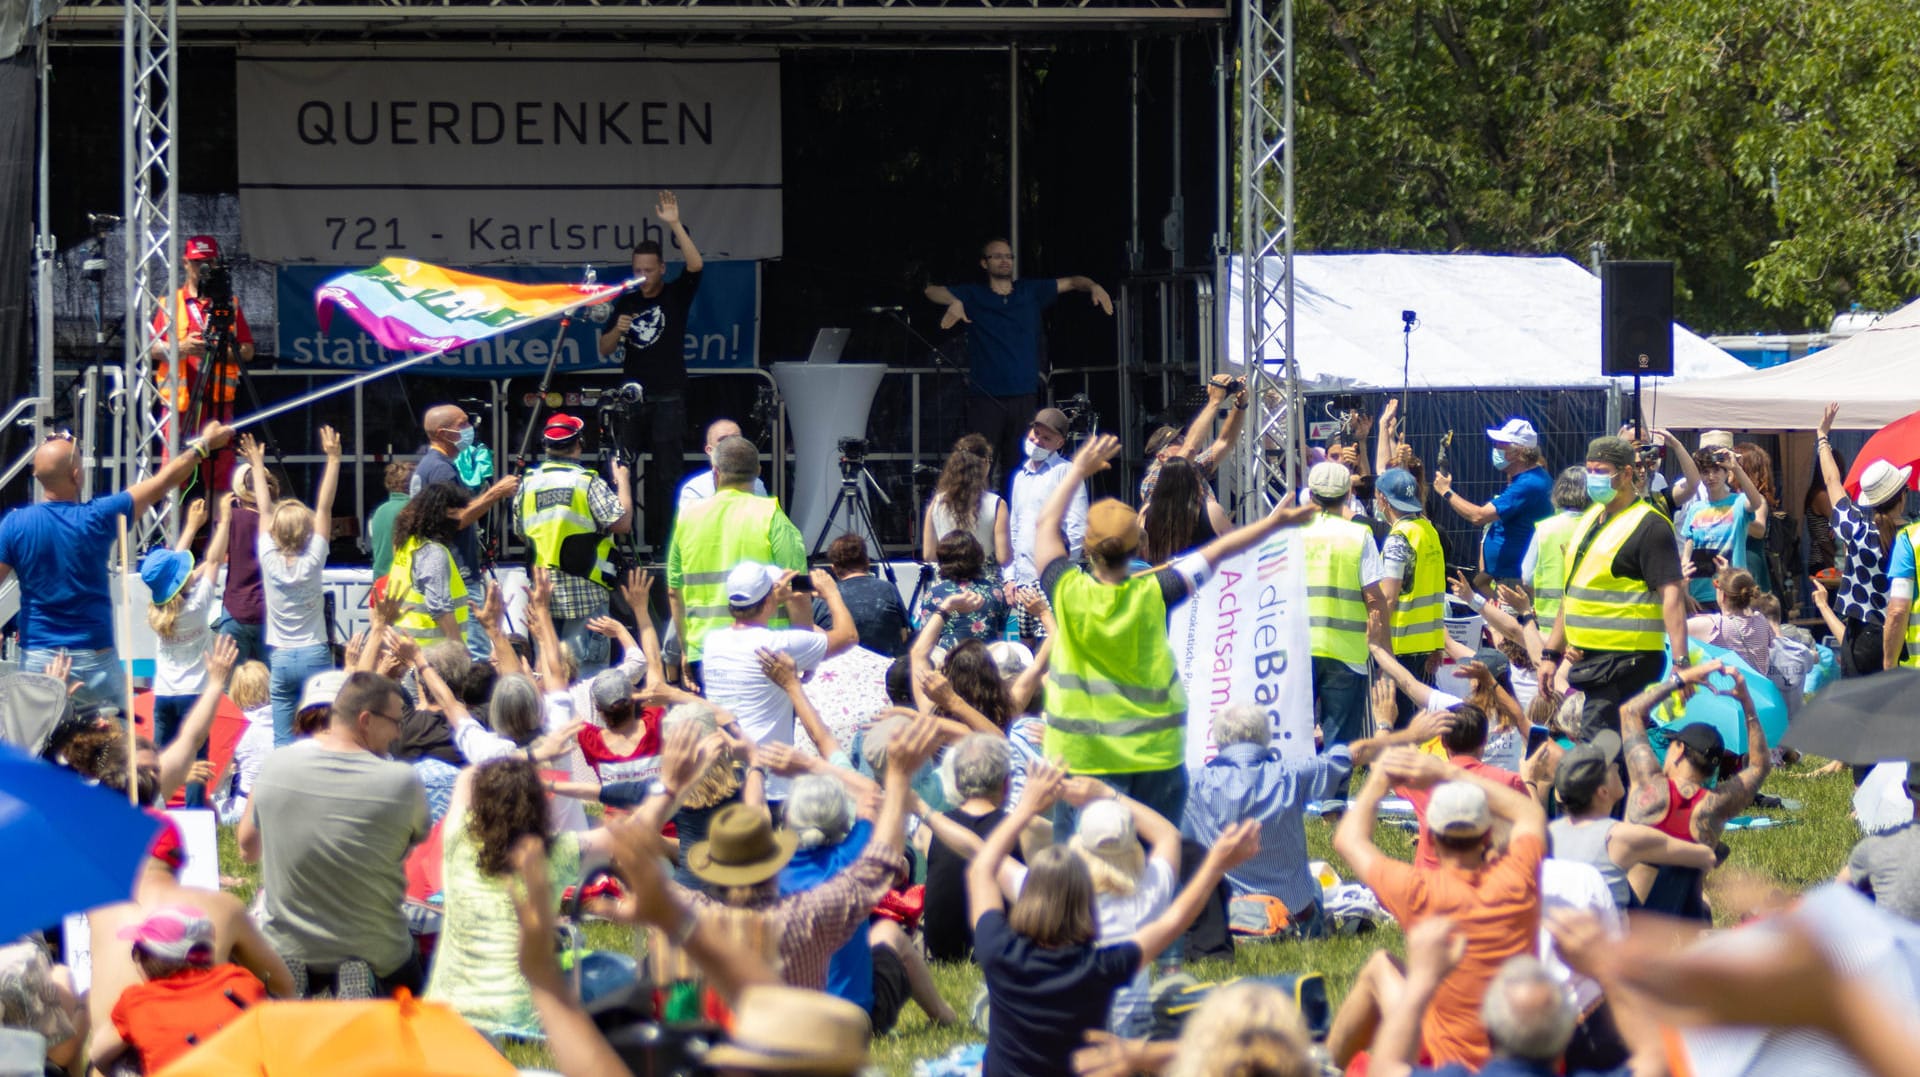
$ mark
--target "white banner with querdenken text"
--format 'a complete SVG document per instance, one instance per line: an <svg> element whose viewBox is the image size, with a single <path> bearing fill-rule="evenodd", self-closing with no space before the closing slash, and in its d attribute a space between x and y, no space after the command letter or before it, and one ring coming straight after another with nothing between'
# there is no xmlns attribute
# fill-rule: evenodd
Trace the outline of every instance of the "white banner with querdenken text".
<svg viewBox="0 0 1920 1077"><path fill-rule="evenodd" d="M706 259L769 259L782 253L779 59L771 49L649 50L625 46L467 46L393 45L350 48L262 46L242 50L237 67L240 199L245 249L256 259L278 262L368 263L393 254L449 265L592 263L626 266L632 247L648 238L662 243L667 261L680 261L671 231L654 216L657 191L672 189L693 242Z"/></svg>

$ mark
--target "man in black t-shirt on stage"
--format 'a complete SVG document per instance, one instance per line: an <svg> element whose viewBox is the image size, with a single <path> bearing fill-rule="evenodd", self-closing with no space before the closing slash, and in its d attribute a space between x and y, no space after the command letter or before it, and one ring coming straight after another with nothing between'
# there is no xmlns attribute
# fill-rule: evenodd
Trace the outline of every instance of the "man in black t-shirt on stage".
<svg viewBox="0 0 1920 1077"><path fill-rule="evenodd" d="M621 296L614 305L612 322L599 337L599 354L605 358L619 351L625 377L644 386L645 403L630 451L637 457L643 448L653 455L644 469L644 536L658 557L664 552L678 485L683 477L687 422L685 340L688 313L700 283L704 261L682 223L676 196L670 191L660 191L653 217L670 227L675 245L684 257L683 273L669 282L666 278L662 246L650 239L633 248L632 275L644 283Z"/></svg>

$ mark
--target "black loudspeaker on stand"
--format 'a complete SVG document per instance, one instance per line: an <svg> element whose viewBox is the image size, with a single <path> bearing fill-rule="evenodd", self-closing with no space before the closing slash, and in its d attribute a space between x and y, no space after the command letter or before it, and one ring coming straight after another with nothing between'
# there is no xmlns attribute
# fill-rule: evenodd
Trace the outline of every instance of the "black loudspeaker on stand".
<svg viewBox="0 0 1920 1077"><path fill-rule="evenodd" d="M1602 373L1607 376L1631 376L1634 380L1633 424L1637 436L1643 436L1644 421L1640 398L1640 378L1645 376L1668 377L1674 373L1673 342L1673 263L1669 261L1608 261L1602 264Z"/></svg>
<svg viewBox="0 0 1920 1077"><path fill-rule="evenodd" d="M1671 376L1674 372L1673 345L1673 263L1669 261L1607 261L1602 265L1602 326L1603 374L1609 376Z"/></svg>

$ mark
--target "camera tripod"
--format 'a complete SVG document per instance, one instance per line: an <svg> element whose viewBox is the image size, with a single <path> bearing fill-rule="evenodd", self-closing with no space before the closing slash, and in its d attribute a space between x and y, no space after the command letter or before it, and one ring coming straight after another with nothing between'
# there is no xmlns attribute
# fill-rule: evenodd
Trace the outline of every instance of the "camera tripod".
<svg viewBox="0 0 1920 1077"><path fill-rule="evenodd" d="M233 329L233 305L230 299L223 304L217 300L210 301L203 335L205 350L189 389L188 405L184 412L173 412L182 423L179 440L181 445L199 434L209 419L220 415L220 407L213 397L219 370L228 369L234 371L238 392L245 392L251 411L258 412L264 408L239 353L239 345ZM286 462L269 424L262 422L257 433L281 474L288 474ZM216 498L223 492L211 489L217 472L214 457L210 457L196 471L196 479L206 497ZM176 402L168 399L165 406L171 410ZM237 447L219 451L237 453Z"/></svg>
<svg viewBox="0 0 1920 1077"><path fill-rule="evenodd" d="M835 523L844 510L846 517L846 530L861 536L879 556L879 562L883 576L897 588L897 576L884 555L884 548L862 490L863 485L890 507L893 502L880 488L862 461L842 456L840 462L842 477L841 487L809 551L809 561L816 559L835 533Z"/></svg>

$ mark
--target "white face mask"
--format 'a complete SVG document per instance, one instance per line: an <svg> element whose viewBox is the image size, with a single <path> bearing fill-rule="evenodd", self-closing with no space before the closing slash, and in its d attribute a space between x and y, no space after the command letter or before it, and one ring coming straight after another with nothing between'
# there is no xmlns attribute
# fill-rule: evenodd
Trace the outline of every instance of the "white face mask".
<svg viewBox="0 0 1920 1077"><path fill-rule="evenodd" d="M1054 455L1054 451L1040 445L1030 434L1025 440L1025 451L1028 459L1036 463L1044 463Z"/></svg>

